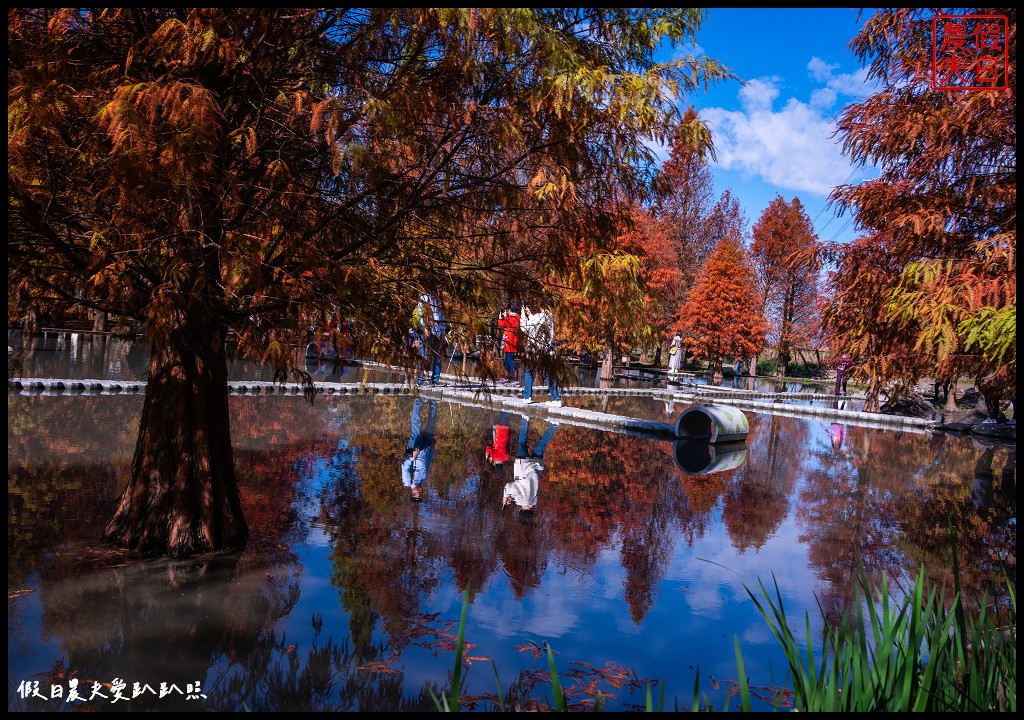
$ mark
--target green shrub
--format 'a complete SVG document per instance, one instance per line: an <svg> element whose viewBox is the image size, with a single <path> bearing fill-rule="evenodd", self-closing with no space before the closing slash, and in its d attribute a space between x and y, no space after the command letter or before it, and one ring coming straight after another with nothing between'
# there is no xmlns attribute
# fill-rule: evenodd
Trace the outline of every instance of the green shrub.
<svg viewBox="0 0 1024 720"><path fill-rule="evenodd" d="M828 377L830 372L830 368L814 363L792 363L787 366L787 377L800 378L822 379Z"/></svg>

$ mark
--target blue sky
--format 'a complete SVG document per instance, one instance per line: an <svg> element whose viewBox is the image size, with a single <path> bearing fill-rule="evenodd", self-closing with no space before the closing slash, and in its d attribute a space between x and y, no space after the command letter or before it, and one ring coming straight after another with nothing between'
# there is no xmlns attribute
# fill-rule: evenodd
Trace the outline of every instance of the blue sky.
<svg viewBox="0 0 1024 720"><path fill-rule="evenodd" d="M716 197L728 188L739 202L751 228L771 200L778 194L788 201L799 197L821 241L849 242L857 235L849 211L840 217L836 208L826 208L828 195L834 186L877 176L876 169L856 167L841 151L841 138L833 136L836 118L846 104L860 100L873 92L860 63L847 47L861 25L857 9L831 8L711 8L698 34L698 47L675 48L672 55L704 54L724 64L748 84L730 80L694 94L689 98L712 130L718 161L712 164Z"/></svg>

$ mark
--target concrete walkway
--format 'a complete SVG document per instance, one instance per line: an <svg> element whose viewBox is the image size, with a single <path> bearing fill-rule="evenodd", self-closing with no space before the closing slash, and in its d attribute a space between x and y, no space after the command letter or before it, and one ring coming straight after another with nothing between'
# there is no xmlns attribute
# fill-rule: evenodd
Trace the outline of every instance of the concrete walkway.
<svg viewBox="0 0 1024 720"><path fill-rule="evenodd" d="M544 386L534 388L536 403L523 403L521 386L485 384L479 380L444 375L445 386L414 386L407 382L389 383L346 383L314 382L315 393L326 395L420 395L477 407L510 411L569 424L647 437L673 438L675 431L674 424L593 411L568 405L552 406L542 400L547 396ZM621 396L641 396L683 404L728 405L751 411L793 417L826 419L864 427L897 429L914 432L928 432L937 425L937 420L787 403L788 400L815 400L842 403L850 399L832 395L756 392L686 383L675 388L653 388L647 389L571 387L562 390L563 397L598 395ZM32 378L10 378L8 390L32 395L83 395L133 393L143 394L146 382L139 381L93 380ZM301 383L274 383L266 381L229 381L229 393L239 395L279 394L302 395L305 389ZM380 367L400 373L400 368Z"/></svg>

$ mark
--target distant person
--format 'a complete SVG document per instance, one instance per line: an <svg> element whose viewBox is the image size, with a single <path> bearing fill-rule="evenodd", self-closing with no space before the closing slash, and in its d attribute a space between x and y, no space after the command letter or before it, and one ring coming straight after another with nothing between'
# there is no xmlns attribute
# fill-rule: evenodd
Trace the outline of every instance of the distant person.
<svg viewBox="0 0 1024 720"><path fill-rule="evenodd" d="M535 445L531 452L528 447L529 418L524 416L520 423L516 459L514 465L514 480L506 484L503 494L502 507L516 506L520 520L524 522L530 521L533 517L537 502L540 477L545 468L543 464L544 453L558 426L558 422L549 422L547 428L541 438Z"/></svg>
<svg viewBox="0 0 1024 720"><path fill-rule="evenodd" d="M403 486L409 489L411 501L418 502L422 500L422 486L427 477L434 455L437 414L437 400L429 400L426 424L422 422L421 414L424 401L420 396L414 400L411 418L411 431L401 469Z"/></svg>
<svg viewBox="0 0 1024 720"><path fill-rule="evenodd" d="M541 301L541 306L536 312L524 304L521 314L521 323L526 341L526 359L524 364L523 399L524 404L533 404L532 394L534 375L539 372L543 374L548 386L551 398L547 405L558 407L562 406L561 397L554 374L544 366L550 364L555 356L555 323L550 297L544 296Z"/></svg>
<svg viewBox="0 0 1024 720"><path fill-rule="evenodd" d="M671 341L669 348L669 359L668 368L670 373L677 374L681 372L681 365L683 353L683 343L681 333L677 331Z"/></svg>
<svg viewBox="0 0 1024 720"><path fill-rule="evenodd" d="M507 309L502 311L499 317L498 326L501 330L502 334L503 363L504 377L498 381L502 384L515 384L517 379L516 374L516 359L519 349L521 326L521 318L514 306L510 305Z"/></svg>
<svg viewBox="0 0 1024 720"><path fill-rule="evenodd" d="M502 412L496 424L492 426L492 432L491 443L485 449L485 456L488 463L495 468L501 468L510 458L509 443L510 437L509 412Z"/></svg>
<svg viewBox="0 0 1024 720"><path fill-rule="evenodd" d="M849 372L852 365L852 359L850 354L843 354L837 366L835 389L834 395L847 395L847 385Z"/></svg>
<svg viewBox="0 0 1024 720"><path fill-rule="evenodd" d="M447 323L442 304L439 298L428 293L423 293L414 312L413 323L413 330L421 339L420 355L429 366L430 370L429 382L433 385L444 385L440 379L443 357L446 344ZM426 381L418 377L418 381Z"/></svg>

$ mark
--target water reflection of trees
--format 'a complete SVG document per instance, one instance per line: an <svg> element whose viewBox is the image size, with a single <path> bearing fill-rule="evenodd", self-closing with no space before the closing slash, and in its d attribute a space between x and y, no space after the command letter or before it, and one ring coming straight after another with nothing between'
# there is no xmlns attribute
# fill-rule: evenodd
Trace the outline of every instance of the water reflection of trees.
<svg viewBox="0 0 1024 720"><path fill-rule="evenodd" d="M897 567L912 577L919 562L940 582L951 578L946 517L953 517L963 566L981 569L963 577L969 591L994 580L1000 558L1015 565L1015 452L1006 446L978 447L965 437L935 436L930 443L904 433L850 427L841 450L815 445L812 423L782 416L751 416L747 461L741 468L705 476L684 475L674 464L671 443L563 425L547 449L536 517L530 525L501 510L501 494L513 467L491 468L483 458L497 414L442 404L426 503L412 504L400 486L399 467L408 437L411 397L319 398L313 406L298 397L232 397L231 405L236 465L253 541L239 557L202 566L141 564L111 567L79 551L100 533L126 474L141 399L130 396L71 398L10 396L9 406L9 583L38 570L45 633L59 639L68 664L62 671L109 682L116 673L138 680L148 648L167 645L150 659L153 678L175 666L192 682L202 679L208 709L433 709L425 690L404 691L398 657L410 647L452 653L455 631L449 620L423 612L425 599L452 583L478 591L495 582L506 583L517 598L531 594L549 569L585 576L610 547L620 547L624 596L634 623L647 617L676 546L697 544L714 522L719 506L734 547L760 549L795 505L811 564L823 581L819 599L834 612L851 602L859 557L873 580ZM298 649L278 625L295 610L300 564L288 548L315 526L329 534L334 584L349 625L341 641L316 625L312 645ZM541 419L530 424L535 436L545 428ZM47 550L66 547L42 564ZM98 609L85 623L82 607Z"/></svg>
<svg viewBox="0 0 1024 720"><path fill-rule="evenodd" d="M838 453L830 447L815 454L817 462L807 473L797 516L804 527L810 561L825 582L820 599L829 614L836 614L852 603L860 566L873 585L885 574L891 583L911 583L923 563L929 578L947 588L947 600L952 598L952 564L949 523L955 528L961 570L972 569L963 575L965 598L980 597L982 590L997 591L1003 585L998 556L1004 560L1015 577L1015 526L1009 519L1015 516L1015 489L1010 502L1003 491L1013 480L993 480L995 500L976 507L971 500L973 459L979 457L968 438L934 435L932 442L923 442L902 432L849 427L845 445ZM1006 448L991 453L1006 457ZM1012 464L1012 452L1005 463Z"/></svg>
<svg viewBox="0 0 1024 720"><path fill-rule="evenodd" d="M738 471L736 481L730 484L725 495L723 518L734 546L739 550L760 549L780 526L787 516L794 487L801 476L807 453L807 423L796 419L773 415L754 417L747 440L749 460Z"/></svg>
<svg viewBox="0 0 1024 720"><path fill-rule="evenodd" d="M11 589L17 589L46 556L65 545L73 545L98 538L113 512L130 463L141 398L101 396L85 400L73 397L8 395L8 582Z"/></svg>

